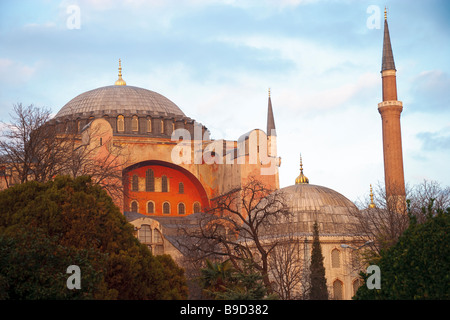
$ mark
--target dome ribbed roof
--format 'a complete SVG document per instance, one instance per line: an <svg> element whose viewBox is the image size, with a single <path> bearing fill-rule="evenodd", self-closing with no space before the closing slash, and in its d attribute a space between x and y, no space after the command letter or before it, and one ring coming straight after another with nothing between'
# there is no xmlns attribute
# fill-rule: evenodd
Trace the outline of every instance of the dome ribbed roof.
<svg viewBox="0 0 450 320"><path fill-rule="evenodd" d="M112 116L125 113L160 116L178 116L185 117L185 115L179 107L167 98L160 94L149 90L137 87L125 85L114 85L103 87L88 91L77 96L70 101L57 113L56 117L64 117L74 115L86 115L101 114L99 115L107 114Z"/></svg>
<svg viewBox="0 0 450 320"><path fill-rule="evenodd" d="M314 221L318 222L320 235L346 235L355 233L358 220L354 215L357 209L351 201L341 194L331 189L322 186L307 184L297 184L280 189L278 191L283 193L288 209L293 215L288 222L291 225L291 230L297 234L312 234ZM286 223L288 221L284 221L280 224Z"/></svg>

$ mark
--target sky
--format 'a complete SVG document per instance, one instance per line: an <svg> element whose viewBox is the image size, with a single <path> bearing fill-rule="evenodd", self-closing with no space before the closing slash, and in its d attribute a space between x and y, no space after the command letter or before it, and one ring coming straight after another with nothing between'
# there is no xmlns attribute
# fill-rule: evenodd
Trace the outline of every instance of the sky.
<svg viewBox="0 0 450 320"><path fill-rule="evenodd" d="M369 197L369 185L382 186L384 182L381 118L377 108L382 99L381 82L381 67L384 13L386 6L392 46L397 72L398 99L404 103L401 118L405 182L412 187L425 179L437 181L444 186L450 186L450 2L443 0L178 0L66 0L62 1L42 0L0 0L0 121L9 122L14 103L50 108L55 114L71 99L86 91L113 84L117 78L118 59L122 60L122 75L127 84L155 91L167 97L182 109L185 114L206 126L210 130L212 139L236 140L243 134L253 129L266 130L268 95L270 89L278 141L280 188L292 185L299 173L299 158L302 154L304 173L312 184L325 186L335 190L353 201L363 201Z"/></svg>

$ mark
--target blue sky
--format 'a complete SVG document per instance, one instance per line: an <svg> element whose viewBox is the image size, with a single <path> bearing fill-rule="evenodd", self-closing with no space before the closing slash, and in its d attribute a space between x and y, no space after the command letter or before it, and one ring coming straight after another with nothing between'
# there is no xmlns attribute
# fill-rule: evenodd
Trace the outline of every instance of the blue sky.
<svg viewBox="0 0 450 320"><path fill-rule="evenodd" d="M252 129L266 127L268 87L270 88L278 136L278 152L282 159L280 170L280 187L292 185L299 172L299 153L303 156L304 172L312 184L330 187L354 201L368 197L369 185L382 184L384 179L380 116L376 107L381 100L381 61L384 7L388 6L388 19L397 73L398 98L404 106L401 120L406 183L413 185L427 179L450 185L450 2L443 0L368 0L240 0L117 1L107 0L23 1L1 0L0 8L0 119L7 122L14 103L19 103L50 107L55 113L66 103L78 94L95 88L113 84L117 77L118 58L122 59L123 77L128 85L146 88L162 94L178 105L186 114L207 126L213 139L238 139L240 135ZM67 22L74 13L67 8L74 5L79 9L79 29L69 28Z"/></svg>

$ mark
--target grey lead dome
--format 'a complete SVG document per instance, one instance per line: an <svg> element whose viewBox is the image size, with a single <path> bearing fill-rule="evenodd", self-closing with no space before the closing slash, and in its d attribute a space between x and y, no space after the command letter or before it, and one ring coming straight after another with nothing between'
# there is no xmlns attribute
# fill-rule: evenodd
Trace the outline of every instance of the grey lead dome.
<svg viewBox="0 0 450 320"><path fill-rule="evenodd" d="M125 86L111 85L84 92L71 100L65 105L61 109L55 117L103 115L114 116L120 114L134 114L185 117L184 113L177 105L167 98L160 94L146 89L132 86Z"/></svg>
<svg viewBox="0 0 450 320"><path fill-rule="evenodd" d="M357 208L351 201L341 194L329 188L321 186L308 184L297 184L280 189L277 192L283 193L288 207L293 216L289 222L297 234L312 234L314 221L317 221L319 228L319 233L323 236L342 236L355 234L358 223L358 219L354 215Z"/></svg>

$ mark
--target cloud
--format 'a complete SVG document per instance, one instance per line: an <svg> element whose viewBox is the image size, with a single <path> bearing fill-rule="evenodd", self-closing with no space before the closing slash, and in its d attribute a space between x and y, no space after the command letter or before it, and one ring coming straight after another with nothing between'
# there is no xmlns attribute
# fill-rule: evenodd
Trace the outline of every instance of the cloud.
<svg viewBox="0 0 450 320"><path fill-rule="evenodd" d="M450 111L450 75L442 70L437 70L428 71L422 72L412 80L411 88L411 92L414 98L411 102L414 110L418 110L430 112L435 112Z"/></svg>
<svg viewBox="0 0 450 320"><path fill-rule="evenodd" d="M11 59L0 58L0 72L3 76L0 79L0 83L9 84L13 84L15 85L22 84L30 80L37 70L37 66L29 66L16 61L10 60Z"/></svg>
<svg viewBox="0 0 450 320"><path fill-rule="evenodd" d="M24 28L52 28L56 27L56 23L54 22L47 22L43 23L28 23L24 25Z"/></svg>
<svg viewBox="0 0 450 320"><path fill-rule="evenodd" d="M446 151L450 150L450 126L436 132L421 132L416 135L418 139L422 141L422 149L425 151L447 150Z"/></svg>

